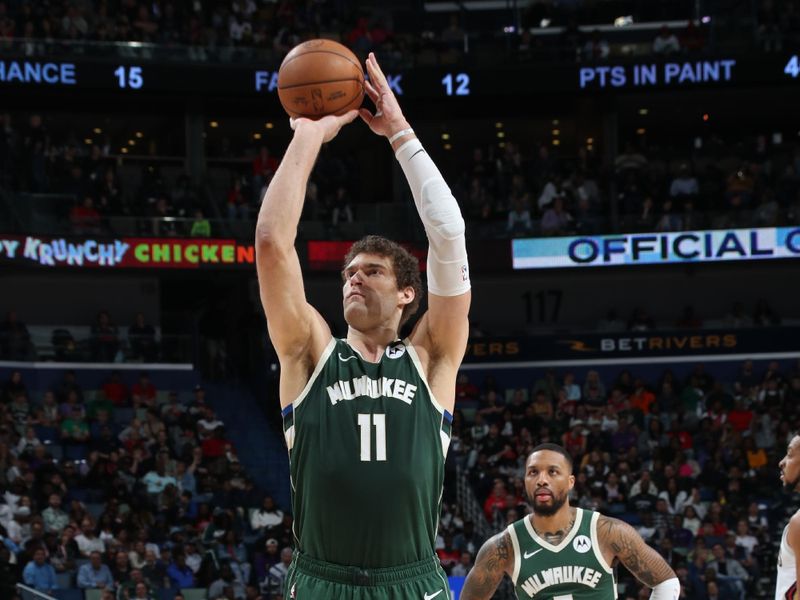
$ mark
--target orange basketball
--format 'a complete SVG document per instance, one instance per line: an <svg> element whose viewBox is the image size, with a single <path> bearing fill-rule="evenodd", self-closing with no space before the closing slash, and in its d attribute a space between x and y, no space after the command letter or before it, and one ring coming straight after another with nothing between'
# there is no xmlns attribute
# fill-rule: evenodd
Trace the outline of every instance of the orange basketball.
<svg viewBox="0 0 800 600"><path fill-rule="evenodd" d="M300 44L291 50L284 59L278 72L278 93L281 104L291 117L303 117L315 119L331 114L340 115L361 105L364 94L364 71L358 59L352 51L335 41L323 39L313 39Z"/></svg>

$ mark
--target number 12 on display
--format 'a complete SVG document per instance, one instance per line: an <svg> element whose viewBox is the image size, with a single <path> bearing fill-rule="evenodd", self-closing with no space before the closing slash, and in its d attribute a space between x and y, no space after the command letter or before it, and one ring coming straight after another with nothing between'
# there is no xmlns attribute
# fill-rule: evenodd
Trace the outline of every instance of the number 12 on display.
<svg viewBox="0 0 800 600"><path fill-rule="evenodd" d="M459 73L455 74L449 73L442 78L441 82L445 89L446 95L450 96L454 95L459 96L470 96L470 76L465 73Z"/></svg>

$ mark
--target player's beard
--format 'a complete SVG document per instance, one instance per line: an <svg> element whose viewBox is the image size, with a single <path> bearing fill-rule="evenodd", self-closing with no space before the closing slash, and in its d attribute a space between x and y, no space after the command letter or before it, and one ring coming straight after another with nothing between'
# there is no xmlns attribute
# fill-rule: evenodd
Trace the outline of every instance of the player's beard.
<svg viewBox="0 0 800 600"><path fill-rule="evenodd" d="M789 481L784 478L784 482L783 487L784 491L788 493L794 493L798 491L798 485L800 485L800 475L793 481Z"/></svg>
<svg viewBox="0 0 800 600"><path fill-rule="evenodd" d="M552 501L549 505L542 505L537 503L535 495L533 501L533 510L536 515L543 516L551 516L558 512L565 504L568 498L568 491L564 491L560 496L553 494Z"/></svg>

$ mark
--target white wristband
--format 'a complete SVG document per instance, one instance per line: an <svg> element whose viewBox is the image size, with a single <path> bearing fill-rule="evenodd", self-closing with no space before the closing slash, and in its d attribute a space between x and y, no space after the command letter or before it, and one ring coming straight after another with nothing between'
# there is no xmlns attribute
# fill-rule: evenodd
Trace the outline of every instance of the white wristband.
<svg viewBox="0 0 800 600"><path fill-rule="evenodd" d="M409 128L401 130L393 135L389 138L389 143L392 143L401 137L414 133L414 130L412 128Z"/></svg>
<svg viewBox="0 0 800 600"><path fill-rule="evenodd" d="M652 588L650 600L678 600L680 593L680 582L677 577L673 577L658 584Z"/></svg>

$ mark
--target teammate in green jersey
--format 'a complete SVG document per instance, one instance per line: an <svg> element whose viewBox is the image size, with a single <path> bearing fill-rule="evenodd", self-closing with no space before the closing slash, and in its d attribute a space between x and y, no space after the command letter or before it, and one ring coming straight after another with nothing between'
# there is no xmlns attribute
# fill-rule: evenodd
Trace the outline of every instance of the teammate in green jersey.
<svg viewBox="0 0 800 600"><path fill-rule="evenodd" d="M461 594L461 600L489 600L506 573L511 577L519 600L611 600L616 598L616 586L612 566L617 559L644 584L652 589L651 600L677 600L680 593L679 581L666 561L640 537L632 527L622 521L591 511L571 507L567 499L574 483L572 458L563 447L553 444L541 444L532 451L526 462L525 487L533 506L533 514L522 519L488 540L479 551L475 565L468 576Z"/></svg>
<svg viewBox="0 0 800 600"><path fill-rule="evenodd" d="M366 62L369 80L365 88L377 111L362 109L339 116L291 120L294 136L265 195L259 215L256 234L256 250L261 299L267 317L269 333L281 363L280 398L290 462L296 551L287 579L287 599L315 599L448 600L450 593L434 547L455 396L456 375L466 347L471 294L462 214L446 183L408 124L373 54ZM376 135L386 136L407 179L429 242L427 268L428 308L406 340L397 339L399 328L416 311L422 292L418 263L406 250L386 239L371 235L355 244L346 258L343 270L343 309L348 328L347 339L335 340L323 317L306 301L300 264L294 246L308 178L321 147L359 115Z"/></svg>

